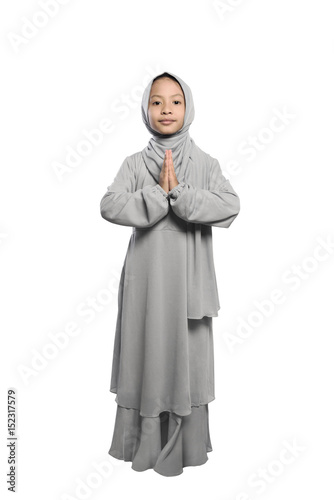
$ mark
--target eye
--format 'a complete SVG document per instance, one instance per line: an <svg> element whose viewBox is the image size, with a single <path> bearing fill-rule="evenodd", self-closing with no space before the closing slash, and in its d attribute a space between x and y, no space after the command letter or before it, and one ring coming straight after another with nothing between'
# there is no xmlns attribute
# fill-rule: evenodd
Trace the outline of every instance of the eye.
<svg viewBox="0 0 334 500"><path fill-rule="evenodd" d="M173 102L180 103L181 105L181 101L175 101Z"/></svg>
<svg viewBox="0 0 334 500"><path fill-rule="evenodd" d="M153 104L152 105L156 104L154 103L159 103L161 101L155 101L151 103Z"/></svg>

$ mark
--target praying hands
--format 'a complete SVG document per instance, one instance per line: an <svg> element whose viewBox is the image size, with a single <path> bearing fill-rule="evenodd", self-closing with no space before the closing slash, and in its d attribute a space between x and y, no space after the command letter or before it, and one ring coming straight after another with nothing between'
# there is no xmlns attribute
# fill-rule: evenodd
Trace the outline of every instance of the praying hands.
<svg viewBox="0 0 334 500"><path fill-rule="evenodd" d="M159 182L160 186L168 193L172 189L179 184L175 173L171 150L165 150L165 156L160 175Z"/></svg>

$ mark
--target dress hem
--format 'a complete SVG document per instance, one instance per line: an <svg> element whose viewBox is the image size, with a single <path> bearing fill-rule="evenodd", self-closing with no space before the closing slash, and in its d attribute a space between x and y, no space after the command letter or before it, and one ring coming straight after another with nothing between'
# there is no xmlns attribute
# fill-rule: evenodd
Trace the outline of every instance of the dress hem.
<svg viewBox="0 0 334 500"><path fill-rule="evenodd" d="M155 465L154 467L147 467L142 469L133 467L133 465L130 468L137 472L144 472L148 470L152 470L158 473L163 476L167 477L171 477L180 475L184 472L183 470L177 473L171 474L166 473L162 473L155 469ZM133 460L129 459L125 459L121 456L118 456L117 452L113 452L115 451L109 449L108 454L114 458L121 461L128 463L131 462L133 463ZM182 468L189 467L194 467L203 465L208 462L209 458L208 456L205 460L199 463L191 463L183 464ZM213 451L213 447L208 447L207 449L207 453L209 453Z"/></svg>
<svg viewBox="0 0 334 500"><path fill-rule="evenodd" d="M139 411L140 416L150 418L155 418L159 417L160 413L165 412L170 412L182 417L183 417L187 416L191 414L191 410L189 413L185 414L181 414L177 412L172 409L161 409L157 415L145 415L141 413L139 408L135 408L127 406L125 406L116 401L117 405L123 408L127 409L131 409ZM199 403L200 404L191 404L191 408L196 407L204 406L212 402L216 399L214 395L210 395L208 401ZM117 389L110 389L110 393L117 394Z"/></svg>
<svg viewBox="0 0 334 500"><path fill-rule="evenodd" d="M219 304L217 308L214 312L210 312L200 315L202 316L195 316L197 317L191 316L187 316L187 319L194 319L199 320L204 318L205 317L218 317L219 315L219 311L221 310L221 306Z"/></svg>
<svg viewBox="0 0 334 500"><path fill-rule="evenodd" d="M194 319L198 320L199 319L203 319L205 317L218 317L218 313L206 313L199 317L187 316L187 319Z"/></svg>
<svg viewBox="0 0 334 500"><path fill-rule="evenodd" d="M110 456L125 462L132 462L131 468L135 471L140 472L151 469L163 476L176 476L182 474L184 467L205 465L208 459L208 453L213 451L210 437L208 417L208 404L192 408L191 415L183 417L170 413L168 420L157 417L150 419L139 416L139 411L135 409L127 409L118 405L112 441L108 452Z"/></svg>

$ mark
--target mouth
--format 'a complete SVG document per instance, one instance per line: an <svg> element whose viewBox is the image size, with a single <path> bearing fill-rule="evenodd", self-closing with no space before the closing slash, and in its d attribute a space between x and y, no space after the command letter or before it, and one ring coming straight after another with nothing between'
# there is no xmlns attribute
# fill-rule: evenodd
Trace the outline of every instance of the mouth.
<svg viewBox="0 0 334 500"><path fill-rule="evenodd" d="M162 120L159 122L165 125L171 124L172 123L176 121L174 120Z"/></svg>

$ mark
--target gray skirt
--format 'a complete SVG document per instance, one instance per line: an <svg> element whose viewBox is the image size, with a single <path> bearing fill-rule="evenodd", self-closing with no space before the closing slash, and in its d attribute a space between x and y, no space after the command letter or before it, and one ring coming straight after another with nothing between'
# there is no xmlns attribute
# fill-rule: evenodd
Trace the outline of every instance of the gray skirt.
<svg viewBox="0 0 334 500"><path fill-rule="evenodd" d="M191 404L187 415L180 415L169 407L174 400L171 393L169 398L164 400L166 409L162 410L163 399L159 398L157 407L159 408L157 416L143 416L140 409L122 406L117 403L117 408L112 441L109 451L110 455L117 459L132 462L132 468L136 471L143 471L151 469L164 476L172 476L181 474L185 466L196 466L204 464L208 459L207 452L212 451L209 427L209 414L208 403L214 399L214 379L212 317L205 317L200 320L188 319L188 359L184 359L189 375L189 396ZM207 388L206 392L202 391Z"/></svg>
<svg viewBox="0 0 334 500"><path fill-rule="evenodd" d="M118 312L115 335L110 391L116 394L117 411L109 455L121 460L132 461L133 470L142 471L151 468L162 475L171 476L181 474L183 466L204 464L208 459L207 452L212 450L209 431L208 414L208 404L215 399L214 388L214 355L212 317L207 316L197 319L187 317L187 303L186 256L182 234L178 231L153 231L136 231L132 236L121 275L118 296Z"/></svg>
<svg viewBox="0 0 334 500"><path fill-rule="evenodd" d="M208 459L207 452L212 451L209 429L208 414L208 404L193 408L191 414L181 417L172 412L163 412L157 417L141 417L139 410L124 408L118 405L117 410L113 436L109 454L117 459L132 462L131 468L139 472L151 469L164 476L173 476L181 474L185 466L196 466L204 464Z"/></svg>

